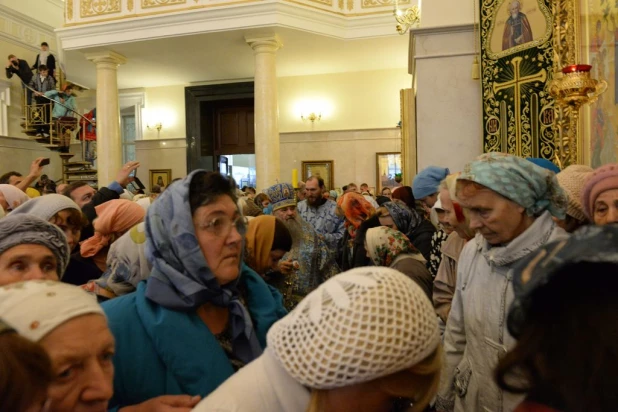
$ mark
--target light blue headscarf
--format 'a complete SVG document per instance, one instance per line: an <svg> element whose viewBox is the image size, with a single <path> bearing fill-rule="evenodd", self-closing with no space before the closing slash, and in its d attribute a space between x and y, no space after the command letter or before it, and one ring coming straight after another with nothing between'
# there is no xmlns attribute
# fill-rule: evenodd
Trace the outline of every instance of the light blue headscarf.
<svg viewBox="0 0 618 412"><path fill-rule="evenodd" d="M189 201L189 187L193 178L207 172L200 170L196 170L183 179L169 186L149 208L145 222L146 230L146 256L153 268L147 283L145 297L166 308L178 311L193 311L205 303L211 303L217 306L230 308L230 322L234 353L242 360L253 359L262 352L254 330L249 313L240 302L237 287L239 279L221 286L208 266L195 234Z"/></svg>
<svg viewBox="0 0 618 412"><path fill-rule="evenodd" d="M559 219L565 219L567 203L567 196L559 184L554 173L531 162L522 158L502 153L493 152L484 154L465 166L464 170L459 176L457 180L466 180L475 182L490 189L525 208L528 216L539 216L546 210Z"/></svg>

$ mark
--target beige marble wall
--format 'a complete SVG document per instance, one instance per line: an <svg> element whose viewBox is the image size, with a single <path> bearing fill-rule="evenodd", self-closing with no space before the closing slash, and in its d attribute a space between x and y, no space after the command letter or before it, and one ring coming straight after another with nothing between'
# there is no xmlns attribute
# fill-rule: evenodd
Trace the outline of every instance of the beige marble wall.
<svg viewBox="0 0 618 412"><path fill-rule="evenodd" d="M448 167L453 171L463 170L464 165L482 152L481 119L481 88L479 80L473 80L471 74L474 51L474 38L472 25L415 30L411 41L416 90L416 107L418 170L433 165Z"/></svg>
<svg viewBox="0 0 618 412"><path fill-rule="evenodd" d="M334 160L334 175L335 187L341 187L351 182L359 184L367 183L371 186L376 186L376 152L397 152L401 151L400 129L396 128L388 129L377 129L291 133L283 133L279 136L281 141L280 156L281 181L291 182L292 169L296 168L299 172L299 178L302 174L302 161Z"/></svg>
<svg viewBox="0 0 618 412"><path fill-rule="evenodd" d="M178 138L176 139L146 140L136 141L136 158L141 164L137 175L146 187L150 190L149 174L149 170L156 169L172 169L172 179L186 176L187 172L186 151L186 142L185 138Z"/></svg>
<svg viewBox="0 0 618 412"><path fill-rule="evenodd" d="M51 179L56 180L62 178L62 162L57 152L53 152L47 149L35 141L19 138L8 137L0 136L0 159L2 159L0 171L0 175L10 171L16 171L26 176L29 172L31 162L38 157L46 157L50 158L50 165L46 166L44 171ZM80 144L72 145L71 150L72 153L80 153ZM70 160L75 161L82 159L79 154Z"/></svg>
<svg viewBox="0 0 618 412"><path fill-rule="evenodd" d="M351 182L366 183L375 187L376 175L376 152L399 152L401 147L399 128L390 129L379 129L321 132L285 133L281 134L280 158L281 168L280 181L291 181L292 169L297 168L300 176L302 172L301 161L322 160L333 160L335 172L335 187L341 187ZM136 141L136 158L141 164L138 175L145 185L149 186L149 169L172 169L172 178L186 176L186 142L184 138L177 139L146 140Z"/></svg>

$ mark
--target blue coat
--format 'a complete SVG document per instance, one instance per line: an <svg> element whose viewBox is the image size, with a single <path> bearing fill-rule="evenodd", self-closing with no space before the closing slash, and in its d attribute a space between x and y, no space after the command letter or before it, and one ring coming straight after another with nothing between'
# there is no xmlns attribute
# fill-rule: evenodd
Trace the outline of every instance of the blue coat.
<svg viewBox="0 0 618 412"><path fill-rule="evenodd" d="M138 285L136 292L106 302L102 305L108 318L109 326L116 340L114 395L109 404L110 409L134 405L158 396L183 394L207 396L235 372L215 337L197 314L169 310L147 299L145 295L147 280ZM271 325L286 314L280 293L268 286L254 271L243 265L241 276L241 286L247 290L246 304L251 316L256 334L261 345L265 348L266 334Z"/></svg>

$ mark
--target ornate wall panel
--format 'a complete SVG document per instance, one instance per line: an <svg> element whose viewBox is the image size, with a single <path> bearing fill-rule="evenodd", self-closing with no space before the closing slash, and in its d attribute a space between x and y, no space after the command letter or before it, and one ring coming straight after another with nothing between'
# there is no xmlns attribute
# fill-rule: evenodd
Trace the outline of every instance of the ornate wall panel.
<svg viewBox="0 0 618 412"><path fill-rule="evenodd" d="M116 13L120 13L121 9L121 4L120 0L80 0L80 15L82 18L86 17L106 15Z"/></svg>
<svg viewBox="0 0 618 412"><path fill-rule="evenodd" d="M149 8L167 6L181 4L186 4L186 0L142 0L142 8Z"/></svg>
<svg viewBox="0 0 618 412"><path fill-rule="evenodd" d="M548 92L550 82L553 77L553 18L551 0L482 0L480 15L481 59L484 137L483 146L484 152L499 151L519 156L554 159L554 134L552 126L555 116L553 101Z"/></svg>

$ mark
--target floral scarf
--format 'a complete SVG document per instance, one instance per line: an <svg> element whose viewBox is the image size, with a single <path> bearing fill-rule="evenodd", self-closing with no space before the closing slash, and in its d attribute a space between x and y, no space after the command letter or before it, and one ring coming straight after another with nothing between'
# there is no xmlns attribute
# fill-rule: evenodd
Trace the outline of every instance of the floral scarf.
<svg viewBox="0 0 618 412"><path fill-rule="evenodd" d="M346 193L338 199L337 203L338 207L345 218L345 226L348 231L351 239L355 238L357 230L363 222L374 214L375 214L375 209L361 194L351 192L350 193Z"/></svg>
<svg viewBox="0 0 618 412"><path fill-rule="evenodd" d="M399 231L388 227L380 226L368 230L366 236L367 250L371 259L376 266L381 266L390 267L397 257L402 254L410 254L419 260L426 262L420 252L415 248L407 237Z"/></svg>

